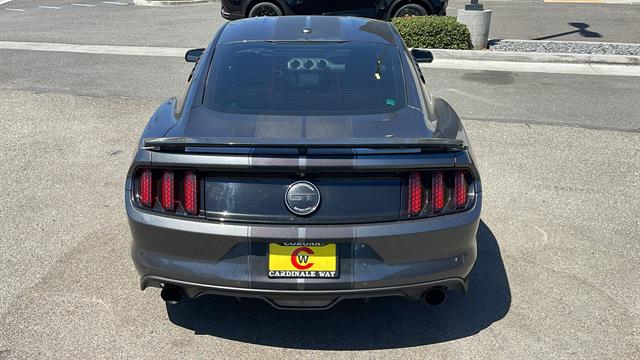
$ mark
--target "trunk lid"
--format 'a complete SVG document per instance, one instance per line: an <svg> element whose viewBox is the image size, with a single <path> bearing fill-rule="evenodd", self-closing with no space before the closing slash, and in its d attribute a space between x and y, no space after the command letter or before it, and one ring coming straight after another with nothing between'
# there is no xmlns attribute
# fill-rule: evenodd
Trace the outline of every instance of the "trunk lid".
<svg viewBox="0 0 640 360"><path fill-rule="evenodd" d="M407 107L393 113L362 115L306 116L237 114L217 112L203 106L199 106L192 109L188 118L180 122L164 136L169 137L180 137L203 138L209 137L234 139L239 138L272 139L284 138L291 139L352 139L356 140L360 138L398 139L429 138L433 137L434 126L426 120L422 112L416 109Z"/></svg>
<svg viewBox="0 0 640 360"><path fill-rule="evenodd" d="M319 204L314 212L307 216L299 216L292 213L287 206L285 197L289 187L301 179L298 174L283 175L258 173L240 174L218 174L210 173L205 176L204 205L208 219L258 223L317 224L333 224L396 221L400 218L403 180L399 174L360 174L356 176L335 174L316 174L305 176L304 180L316 186L319 194Z"/></svg>

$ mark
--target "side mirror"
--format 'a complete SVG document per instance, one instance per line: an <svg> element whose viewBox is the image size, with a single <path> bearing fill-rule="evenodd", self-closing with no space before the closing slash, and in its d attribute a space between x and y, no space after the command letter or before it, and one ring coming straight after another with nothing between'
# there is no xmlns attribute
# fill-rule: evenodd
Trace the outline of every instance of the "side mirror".
<svg viewBox="0 0 640 360"><path fill-rule="evenodd" d="M415 49L411 49L411 53L414 59L417 63L431 63L434 59L432 52L427 50Z"/></svg>
<svg viewBox="0 0 640 360"><path fill-rule="evenodd" d="M198 48L200 49L196 49L188 50L185 55L185 61L188 62L197 62L200 58L206 49L202 48Z"/></svg>

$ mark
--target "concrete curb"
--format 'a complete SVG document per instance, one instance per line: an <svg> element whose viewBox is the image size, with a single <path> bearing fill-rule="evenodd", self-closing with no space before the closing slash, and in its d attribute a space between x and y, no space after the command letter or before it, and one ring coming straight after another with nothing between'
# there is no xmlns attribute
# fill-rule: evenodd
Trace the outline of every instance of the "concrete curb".
<svg viewBox="0 0 640 360"><path fill-rule="evenodd" d="M186 5L206 3L212 3L217 0L134 0L134 5L145 6L167 6Z"/></svg>
<svg viewBox="0 0 640 360"><path fill-rule="evenodd" d="M594 44L611 45L634 46L640 46L640 43L631 43L613 42L591 41L564 40L535 40L525 39L503 38L505 39L499 38L494 39L490 39L491 46L498 44L503 41L507 42L512 41L526 43L538 43L536 44L545 43L569 43Z"/></svg>
<svg viewBox="0 0 640 360"><path fill-rule="evenodd" d="M524 52L493 51L487 50L457 50L435 49L426 49L433 53L435 59L452 60L489 61L514 62L543 63L560 63L593 64L628 65L640 66L640 56L622 55L581 54L554 53Z"/></svg>

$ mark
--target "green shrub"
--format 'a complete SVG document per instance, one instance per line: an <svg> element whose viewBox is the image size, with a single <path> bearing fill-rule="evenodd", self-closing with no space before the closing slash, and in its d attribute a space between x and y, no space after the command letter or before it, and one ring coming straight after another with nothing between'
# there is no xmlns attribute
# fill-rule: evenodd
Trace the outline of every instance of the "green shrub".
<svg viewBox="0 0 640 360"><path fill-rule="evenodd" d="M452 49L468 49L472 48L469 30L464 24L458 23L455 17L445 16L419 16L415 17L402 17L394 18L392 22L402 36L408 47L413 48L429 48Z"/></svg>

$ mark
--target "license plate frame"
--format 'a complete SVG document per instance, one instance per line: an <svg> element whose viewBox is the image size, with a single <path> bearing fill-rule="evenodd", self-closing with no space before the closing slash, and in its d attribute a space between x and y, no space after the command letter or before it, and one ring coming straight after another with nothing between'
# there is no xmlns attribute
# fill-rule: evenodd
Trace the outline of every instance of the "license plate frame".
<svg viewBox="0 0 640 360"><path fill-rule="evenodd" d="M338 249L336 243L269 243L267 255L267 274L269 278L288 278L292 279L305 278L317 278L334 279L339 278L339 264Z"/></svg>

